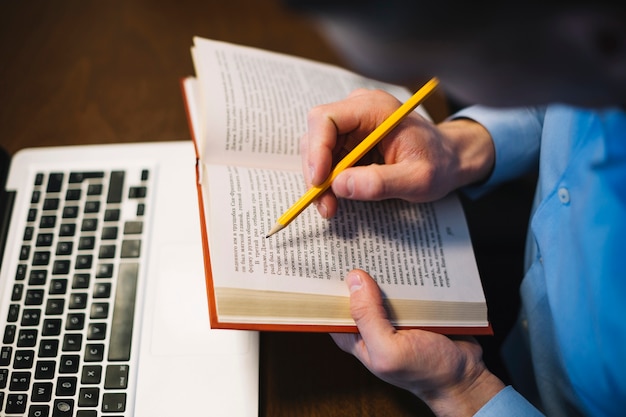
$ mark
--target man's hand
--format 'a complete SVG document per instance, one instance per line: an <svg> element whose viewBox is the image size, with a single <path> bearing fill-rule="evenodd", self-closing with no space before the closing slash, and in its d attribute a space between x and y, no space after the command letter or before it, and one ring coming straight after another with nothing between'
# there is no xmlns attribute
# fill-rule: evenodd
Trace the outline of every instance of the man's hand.
<svg viewBox="0 0 626 417"><path fill-rule="evenodd" d="M324 217L333 217L337 208L337 198L365 200L379 200L391 198L399 198L413 202L432 201L440 198L459 187L485 179L492 169L494 157L493 145L489 134L481 125L469 120L458 120L444 123L437 126L414 112L408 116L378 144L376 148L363 158L357 166L345 170L333 181L332 188L316 201L317 208ZM308 116L308 130L301 140L302 168L308 186L321 184L329 174L333 166L402 104L391 95L382 91L361 89L353 92L345 100L312 108Z"/></svg>
<svg viewBox="0 0 626 417"><path fill-rule="evenodd" d="M406 389L426 402L437 415L471 416L505 386L495 375L489 372L482 360L482 349L474 339L468 337L452 338L436 333L419 330L397 330L389 323L379 288L374 280L363 270L354 270L347 275L346 281L350 289L350 306L352 315L359 329L359 334L349 334L343 333L331 335L338 346L343 350L354 355L374 374L383 380L396 386Z"/></svg>

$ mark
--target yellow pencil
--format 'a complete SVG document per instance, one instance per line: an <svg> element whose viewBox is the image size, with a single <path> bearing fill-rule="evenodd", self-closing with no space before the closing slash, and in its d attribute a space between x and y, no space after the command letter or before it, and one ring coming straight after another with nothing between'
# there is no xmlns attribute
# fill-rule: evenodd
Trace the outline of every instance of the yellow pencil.
<svg viewBox="0 0 626 417"><path fill-rule="evenodd" d="M340 172L353 165L369 151L386 135L395 127L412 111L431 94L438 84L438 78L432 78L409 99L396 110L338 163L324 182L320 185L311 187L302 197L280 216L272 229L267 233L266 238L286 227L293 220L318 197L329 188L332 182Z"/></svg>

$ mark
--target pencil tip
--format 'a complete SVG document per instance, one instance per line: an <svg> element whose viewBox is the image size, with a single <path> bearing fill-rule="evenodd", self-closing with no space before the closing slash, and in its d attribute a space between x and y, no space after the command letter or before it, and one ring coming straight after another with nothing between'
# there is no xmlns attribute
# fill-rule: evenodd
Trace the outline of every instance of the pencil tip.
<svg viewBox="0 0 626 417"><path fill-rule="evenodd" d="M279 223L276 223L271 230L267 233L266 238L268 238L285 227L285 226Z"/></svg>

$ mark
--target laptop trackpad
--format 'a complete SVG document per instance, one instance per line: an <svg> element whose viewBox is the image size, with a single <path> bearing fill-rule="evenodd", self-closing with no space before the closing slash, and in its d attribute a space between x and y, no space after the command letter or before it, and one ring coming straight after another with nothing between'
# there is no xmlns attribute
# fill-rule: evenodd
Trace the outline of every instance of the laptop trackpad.
<svg viewBox="0 0 626 417"><path fill-rule="evenodd" d="M186 244L164 244L157 252L159 257L157 274L158 280L152 313L153 325L151 352L156 355L202 355L219 353L230 354L247 352L251 345L248 332L232 330L211 329L210 326L201 246Z"/></svg>

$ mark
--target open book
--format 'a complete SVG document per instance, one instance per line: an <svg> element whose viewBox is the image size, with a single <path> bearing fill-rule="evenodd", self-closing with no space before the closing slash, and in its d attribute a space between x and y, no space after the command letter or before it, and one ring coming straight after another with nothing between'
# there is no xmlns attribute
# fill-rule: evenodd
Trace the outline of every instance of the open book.
<svg viewBox="0 0 626 417"><path fill-rule="evenodd" d="M448 334L487 334L491 332L487 317L487 308L462 207L454 194L434 203L412 204L397 200L378 202L341 201L337 216L330 220L322 219L314 208L305 209L288 227L269 238L264 237L278 217L306 191L300 165L299 140L306 128L306 116L309 108L322 103L340 100L359 87L385 89L404 102L412 95L408 89L371 80L341 68L296 57L195 37L192 52L196 75L182 80L184 97L197 154L197 182L205 259L207 292L211 327L262 330L355 332L357 328L349 313L349 291L343 280L349 269L358 268L366 270L376 279L388 303L390 318L398 328L425 328ZM428 117L421 105L416 111Z"/></svg>

